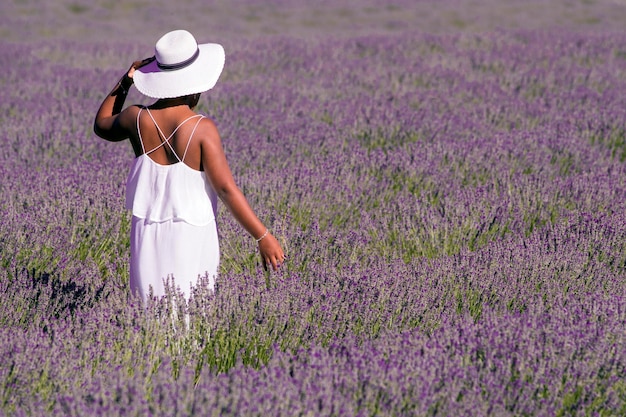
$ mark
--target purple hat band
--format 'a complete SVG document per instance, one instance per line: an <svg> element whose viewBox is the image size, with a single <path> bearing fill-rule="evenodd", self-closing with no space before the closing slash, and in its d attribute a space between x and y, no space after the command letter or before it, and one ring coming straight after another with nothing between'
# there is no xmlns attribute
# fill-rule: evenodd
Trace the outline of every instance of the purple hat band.
<svg viewBox="0 0 626 417"><path fill-rule="evenodd" d="M181 69L186 67L190 65L195 62L198 57L200 52L199 48L197 48L195 53L188 59L179 63L171 64L164 64L157 61L158 68L164 71L172 71Z"/></svg>

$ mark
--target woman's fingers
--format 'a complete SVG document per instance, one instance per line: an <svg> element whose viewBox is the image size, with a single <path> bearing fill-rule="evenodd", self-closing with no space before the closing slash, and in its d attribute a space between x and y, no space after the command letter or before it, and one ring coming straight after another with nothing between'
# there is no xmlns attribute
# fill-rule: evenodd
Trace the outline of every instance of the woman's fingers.
<svg viewBox="0 0 626 417"><path fill-rule="evenodd" d="M137 61L137 66L134 68L139 68L144 66L150 63L156 59L155 56L151 56L153 57L146 58L140 61Z"/></svg>
<svg viewBox="0 0 626 417"><path fill-rule="evenodd" d="M276 239L270 234L259 242L259 247L264 268L266 270L271 266L275 272L285 261L286 256L280 245Z"/></svg>
<svg viewBox="0 0 626 417"><path fill-rule="evenodd" d="M146 58L142 60L134 61L129 70L127 74L131 78L133 77L135 70L144 66L155 60L156 59L153 55L153 57Z"/></svg>
<svg viewBox="0 0 626 417"><path fill-rule="evenodd" d="M262 257L264 270L268 270L269 265L275 271L277 271L279 267L283 264L284 260L284 258L280 258L276 256L272 256L270 257Z"/></svg>

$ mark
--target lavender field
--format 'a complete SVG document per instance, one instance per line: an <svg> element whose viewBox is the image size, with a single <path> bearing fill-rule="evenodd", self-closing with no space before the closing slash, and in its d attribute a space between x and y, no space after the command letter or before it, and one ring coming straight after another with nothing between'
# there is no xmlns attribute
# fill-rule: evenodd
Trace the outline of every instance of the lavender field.
<svg viewBox="0 0 626 417"><path fill-rule="evenodd" d="M626 30L626 1L416 0L309 3L303 0L184 2L91 2L10 0L1 6L0 90L0 416L626 416ZM94 136L91 125L98 105L133 60L150 56L157 37L174 28L189 28L201 42L216 41L226 46L226 67L215 89L203 95L199 110L216 120L235 178L259 216L281 241L290 259L277 273L264 273L253 241L220 205L221 268L215 293L200 284L189 305L156 299L146 310L129 295L128 278L130 214L124 210L125 180L133 155L130 143L108 143ZM126 103L151 103L133 90Z"/></svg>

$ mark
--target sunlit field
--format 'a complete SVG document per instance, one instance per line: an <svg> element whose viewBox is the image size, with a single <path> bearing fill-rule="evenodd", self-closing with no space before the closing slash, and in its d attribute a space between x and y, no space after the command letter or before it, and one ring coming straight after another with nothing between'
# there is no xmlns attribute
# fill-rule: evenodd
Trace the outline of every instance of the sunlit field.
<svg viewBox="0 0 626 417"><path fill-rule="evenodd" d="M272 1L261 7L251 0L189 4L177 10L171 2L37 2L10 0L2 5L0 62L0 415L17 416L607 416L626 415L626 31L626 5L619 1L365 1L358 7L349 2ZM101 101L134 59L150 57L157 37L177 27L190 29L200 42L221 42L226 48L226 67L215 89L203 95L198 110L216 121L236 181L261 219L280 240L290 259L276 274L263 271L253 239L219 206L221 264L215 292L200 283L188 304L173 291L144 308L128 292L130 214L124 208L125 181L133 155L129 142L108 143L94 136L91 123ZM126 103L151 103L133 90Z"/></svg>

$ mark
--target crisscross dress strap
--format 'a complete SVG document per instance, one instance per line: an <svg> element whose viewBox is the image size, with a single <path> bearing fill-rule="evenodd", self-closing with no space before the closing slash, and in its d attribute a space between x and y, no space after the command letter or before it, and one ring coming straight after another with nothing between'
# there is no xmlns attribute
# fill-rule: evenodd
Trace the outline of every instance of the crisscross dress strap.
<svg viewBox="0 0 626 417"><path fill-rule="evenodd" d="M190 144L194 134L199 124L202 120L205 117L201 115L198 116L200 116L193 129L188 140L183 156L182 161L184 161Z"/></svg>
<svg viewBox="0 0 626 417"><path fill-rule="evenodd" d="M140 107L140 109L137 116L137 129L138 135L142 149L142 151L145 155L145 149L141 135L139 121L141 112L142 112L144 107Z"/></svg>
<svg viewBox="0 0 626 417"><path fill-rule="evenodd" d="M139 132L140 139L142 143L142 148L145 154L149 154L155 151L161 147L166 144L180 163L182 160L178 155L169 141L183 124L192 119L197 117L202 118L203 116L197 114L189 117L179 124L169 136L165 135L156 121L148 108L146 106L146 110L153 122L159 133L163 139L161 143L152 149L146 152L145 148L144 148L140 133ZM139 127L139 120L138 125Z"/></svg>

